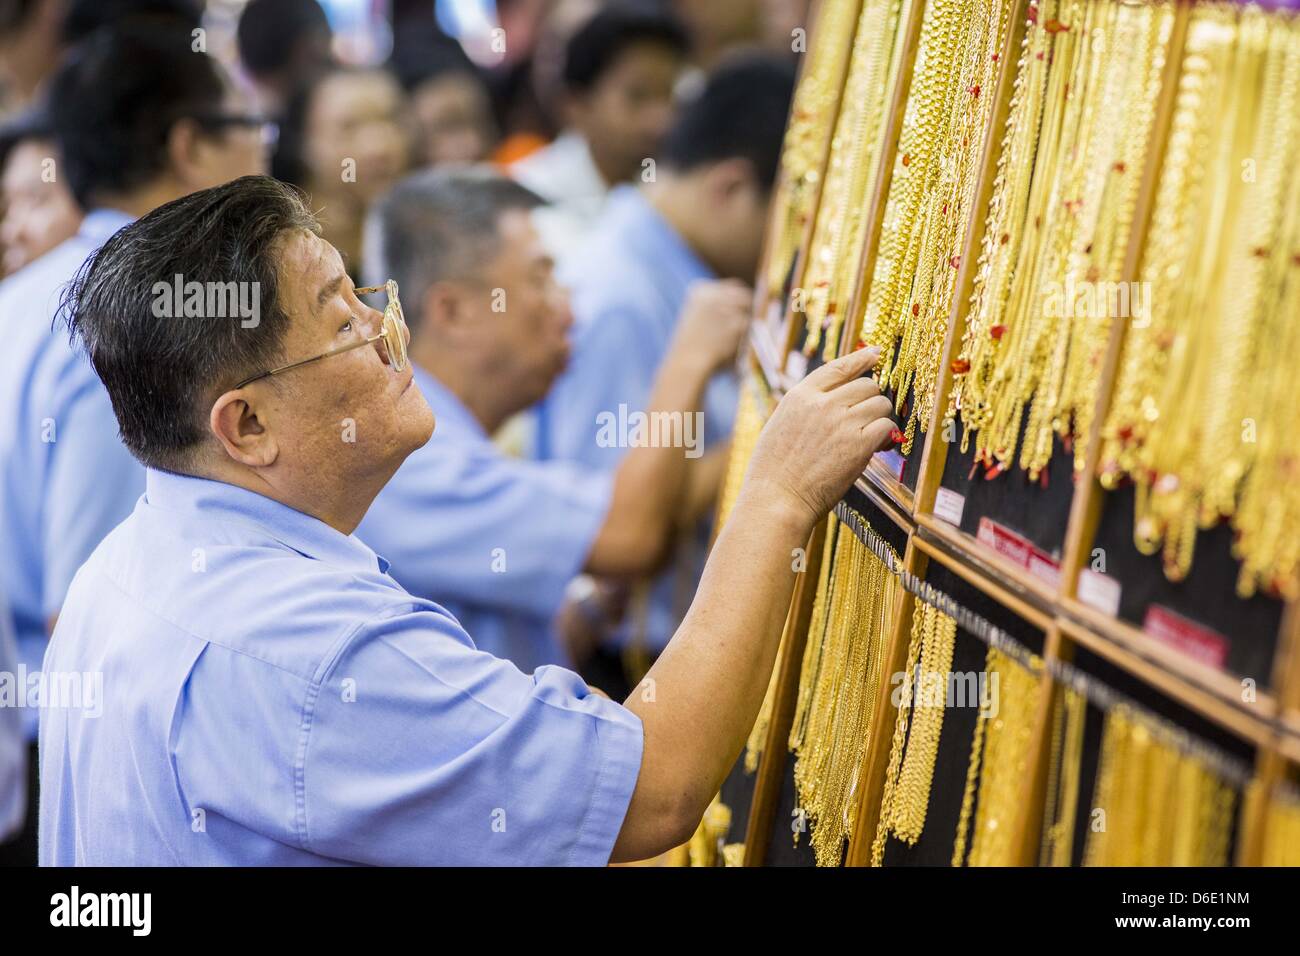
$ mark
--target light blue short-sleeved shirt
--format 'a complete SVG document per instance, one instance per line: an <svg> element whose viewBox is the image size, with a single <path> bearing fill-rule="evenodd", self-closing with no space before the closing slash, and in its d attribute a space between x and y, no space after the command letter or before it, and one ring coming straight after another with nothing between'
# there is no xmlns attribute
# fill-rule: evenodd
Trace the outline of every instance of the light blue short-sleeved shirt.
<svg viewBox="0 0 1300 956"><path fill-rule="evenodd" d="M0 564L23 669L38 672L47 642L47 620L58 612L73 575L103 537L130 512L144 487L144 471L122 444L109 398L83 350L71 344L66 328L55 320L63 289L89 255L130 219L124 213L98 209L86 217L78 233L0 284L0 328L5 338L0 353ZM28 736L36 737L36 711L25 709Z"/></svg>
<svg viewBox="0 0 1300 956"><path fill-rule="evenodd" d="M20 828L25 818L27 777L26 772L27 745L23 731L22 712L17 706L18 655L10 618L6 610L3 590L0 588L0 844L12 837ZM4 569L0 568L0 578Z"/></svg>
<svg viewBox="0 0 1300 956"><path fill-rule="evenodd" d="M431 441L410 455L375 501L356 535L392 562L391 574L411 593L436 600L457 617L481 649L510 660L527 673L542 665L570 663L555 638L553 624L569 580L582 570L608 510L612 493L612 473L568 462L519 460L502 453L459 399L431 374L416 366L415 381L434 412L437 424Z"/></svg>
<svg viewBox="0 0 1300 956"><path fill-rule="evenodd" d="M40 861L43 865L324 864L600 865L607 862L638 777L643 743L641 721L624 707L591 693L576 674L555 666L528 675L477 648L453 616L430 600L412 596L386 573L387 563L356 538L261 495L228 484L150 471L145 494L130 517L105 539L75 577L45 659L46 673L103 685L99 707L41 705Z"/></svg>
<svg viewBox="0 0 1300 956"><path fill-rule="evenodd" d="M621 185L612 192L598 224L579 253L562 262L562 278L571 290L575 323L571 364L539 407L536 454L541 459L575 461L594 468L614 469L628 449L601 439L601 414L620 420L620 405L629 412L646 411L655 377L666 356L691 284L716 277L635 187ZM709 524L703 521L694 538L681 541L672 566L655 580L645 622L645 639L650 648L662 649L675 632L691 600L707 556ZM719 445L730 435L739 396L736 376L729 369L712 377L703 401L703 452ZM622 638L638 625L630 623L623 631Z"/></svg>

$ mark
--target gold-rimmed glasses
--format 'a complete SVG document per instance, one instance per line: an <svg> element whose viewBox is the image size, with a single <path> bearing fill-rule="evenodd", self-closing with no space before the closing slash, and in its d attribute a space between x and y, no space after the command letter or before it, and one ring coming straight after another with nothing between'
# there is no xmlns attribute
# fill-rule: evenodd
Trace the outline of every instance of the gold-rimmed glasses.
<svg viewBox="0 0 1300 956"><path fill-rule="evenodd" d="M384 285L354 289L357 295L387 291L388 301L384 311L381 331L375 335L312 357L261 372L246 379L234 386L235 391L254 382L319 360L337 355L372 344L382 338L392 370L399 372L405 369L407 363L406 336L406 325L398 294L398 283L390 278Z"/></svg>

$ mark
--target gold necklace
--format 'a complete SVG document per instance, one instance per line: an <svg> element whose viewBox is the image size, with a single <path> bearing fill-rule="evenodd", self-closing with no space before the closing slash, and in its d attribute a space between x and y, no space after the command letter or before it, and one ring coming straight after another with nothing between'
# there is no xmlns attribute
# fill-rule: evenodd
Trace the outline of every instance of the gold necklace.
<svg viewBox="0 0 1300 956"><path fill-rule="evenodd" d="M733 427L728 462L719 493L715 527L720 529L729 516L739 495L750 459L765 421L765 411L768 399L766 385L759 374L751 372L745 379L740 390L736 416Z"/></svg>
<svg viewBox="0 0 1300 956"><path fill-rule="evenodd" d="M1025 438L1018 465L1036 481L1052 456L1054 435L1060 435L1081 469L1103 355L1110 332L1111 304L1129 303L1128 291L1117 286L1173 19L1172 3L1136 5L1110 0L1102 3L1044 0L1023 41L968 315L945 419L963 418L962 452L976 435L975 459L995 473L1013 465L1023 426ZM1086 294L1079 310L1077 290Z"/></svg>
<svg viewBox="0 0 1300 956"><path fill-rule="evenodd" d="M774 201L770 227L774 238L769 252L767 282L769 295L774 299L781 296L809 219L832 129L832 119L840 101L842 82L849 58L849 45L844 42L846 31L853 31L858 4L842 0L821 4L811 32L811 43L804 72L796 90L782 151L782 173Z"/></svg>
<svg viewBox="0 0 1300 956"><path fill-rule="evenodd" d="M1084 854L1086 866L1226 866L1237 792L1201 759L1177 747L1158 727L1138 718L1130 708L1121 704L1107 712L1093 802L1092 819Z"/></svg>
<svg viewBox="0 0 1300 956"><path fill-rule="evenodd" d="M1295 595L1298 546L1280 542L1270 527L1300 518L1300 496L1289 414L1300 394L1293 379L1300 341L1294 334L1296 248L1300 248L1293 171L1300 157L1300 27L1294 16L1208 4L1193 9L1169 141L1144 254L1144 274L1150 277L1150 321L1128 327L1115 390L1104 428L1099 479L1110 489L1127 477L1135 483L1134 544L1145 554L1161 553L1166 576L1182 581L1190 570L1197 530L1230 517L1239 536L1235 551L1243 563L1237 590L1246 596L1260 586ZM1259 168L1249 177L1242 160Z"/></svg>
<svg viewBox="0 0 1300 956"><path fill-rule="evenodd" d="M934 403L939 363L956 285L961 247L974 202L984 133L992 114L993 92L1012 5L1004 0L938 0L924 12L915 71L918 79L909 96L900 137L899 153L890 187L878 254L858 338L882 349L879 379L900 397L913 392L900 451L909 454L918 428L925 429Z"/></svg>
<svg viewBox="0 0 1300 956"><path fill-rule="evenodd" d="M1278 792L1268 804L1266 812L1264 845L1261 863L1265 866L1300 866L1300 797L1293 792L1284 793Z"/></svg>
<svg viewBox="0 0 1300 956"><path fill-rule="evenodd" d="M912 846L919 840L925 823L933 779L933 773L947 702L957 622L930 605L918 600L914 608L907 663L899 692L899 700L878 825L872 848L872 865L882 865L886 842L890 833ZM941 700L934 701L935 694L943 695Z"/></svg>
<svg viewBox="0 0 1300 956"><path fill-rule="evenodd" d="M1072 864L1086 716L1086 698L1072 687L1061 686L1054 702L1053 711L1053 727L1043 833L1040 849L1040 866L1068 867Z"/></svg>
<svg viewBox="0 0 1300 956"><path fill-rule="evenodd" d="M1020 796L1028 767L1034 717L1041 691L1041 661L1034 656L1027 667L990 645L987 657L986 673L997 680L994 696L997 702L997 716L980 713L968 768L967 782L954 845L953 866L1007 866L1016 864L1015 821L1022 810ZM970 847L969 859L962 860L968 839ZM972 831L972 801L974 806Z"/></svg>
<svg viewBox="0 0 1300 956"><path fill-rule="evenodd" d="M851 837L855 811L853 796L862 760L870 744L870 723L882 677L886 641L893 618L897 579L888 566L851 531L841 528L837 535L828 592L823 601L825 623L816 634L810 633L801 670L799 691L789 744L795 754L794 773L797 800L812 828L811 842L818 865L839 865L845 841ZM896 567L899 557L891 551Z"/></svg>
<svg viewBox="0 0 1300 956"><path fill-rule="evenodd" d="M837 531L840 523L832 513L827 520L813 606L810 613L807 642L821 644L827 623L826 614ZM751 774L756 771L764 748L778 687L781 664L788 637L787 633L783 638L771 679L757 718L746 744L745 771ZM796 716L792 724L792 735L802 726L808 704L802 679L796 704Z"/></svg>
<svg viewBox="0 0 1300 956"><path fill-rule="evenodd" d="M838 333L854 282L865 229L864 207L870 195L870 184L883 142L883 122L898 68L906 19L902 0L865 0L860 16L840 110L827 164L827 174L803 280L807 329L805 350L810 356L821 346L824 328L826 359L833 358L837 349Z"/></svg>

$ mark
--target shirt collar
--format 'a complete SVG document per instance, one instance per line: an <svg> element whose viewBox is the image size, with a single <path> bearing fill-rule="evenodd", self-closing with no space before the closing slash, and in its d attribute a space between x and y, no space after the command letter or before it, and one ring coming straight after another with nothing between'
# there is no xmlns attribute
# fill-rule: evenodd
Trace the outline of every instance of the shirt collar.
<svg viewBox="0 0 1300 956"><path fill-rule="evenodd" d="M133 217L119 210L107 208L98 208L86 213L78 230L80 236L91 241L97 246L101 245L120 229L134 221Z"/></svg>
<svg viewBox="0 0 1300 956"><path fill-rule="evenodd" d="M387 573L390 563L354 536L344 534L317 519L263 495L228 483L152 469L147 469L145 498L148 504L166 510L256 526L272 538L303 555L352 572Z"/></svg>

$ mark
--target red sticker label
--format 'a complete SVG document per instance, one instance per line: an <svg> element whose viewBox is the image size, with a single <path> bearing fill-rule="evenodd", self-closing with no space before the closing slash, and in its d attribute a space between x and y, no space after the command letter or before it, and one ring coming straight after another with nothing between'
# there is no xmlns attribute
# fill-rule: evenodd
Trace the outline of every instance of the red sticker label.
<svg viewBox="0 0 1300 956"><path fill-rule="evenodd" d="M1226 637L1167 608L1159 605L1151 605L1146 612L1142 630L1156 640L1192 658L1217 668L1222 668L1226 662L1230 642Z"/></svg>

